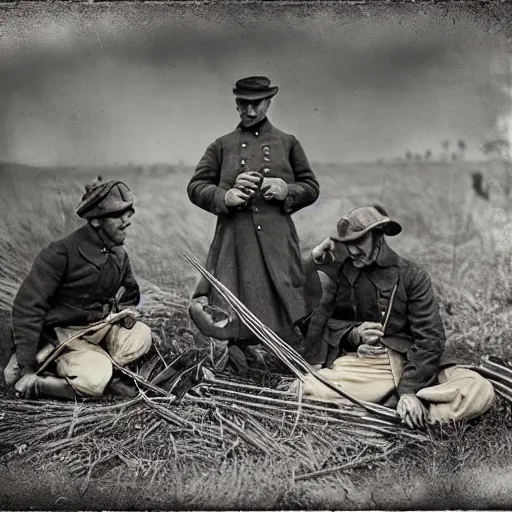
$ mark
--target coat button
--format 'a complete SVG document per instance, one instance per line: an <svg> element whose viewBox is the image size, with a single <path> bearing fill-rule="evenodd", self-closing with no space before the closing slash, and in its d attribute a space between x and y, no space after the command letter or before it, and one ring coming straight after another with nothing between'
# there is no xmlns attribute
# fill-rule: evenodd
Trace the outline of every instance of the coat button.
<svg viewBox="0 0 512 512"><path fill-rule="evenodd" d="M262 229L260 225L258 225L257 224L256 229L260 231Z"/></svg>
<svg viewBox="0 0 512 512"><path fill-rule="evenodd" d="M259 134L259 132L256 131L255 134L256 138Z"/></svg>
<svg viewBox="0 0 512 512"><path fill-rule="evenodd" d="M243 158L241 161L241 165L245 165L246 163L246 162Z"/></svg>
<svg viewBox="0 0 512 512"><path fill-rule="evenodd" d="M263 160L266 162L270 162L270 158L266 156L263 156Z"/></svg>
<svg viewBox="0 0 512 512"><path fill-rule="evenodd" d="M264 168L263 171L263 173L267 174L270 170L269 168Z"/></svg>
<svg viewBox="0 0 512 512"><path fill-rule="evenodd" d="M246 143L242 143L241 145L244 149L247 145Z"/></svg>
<svg viewBox="0 0 512 512"><path fill-rule="evenodd" d="M270 153L270 147L268 146L263 146L263 148L262 149L264 154L267 155Z"/></svg>

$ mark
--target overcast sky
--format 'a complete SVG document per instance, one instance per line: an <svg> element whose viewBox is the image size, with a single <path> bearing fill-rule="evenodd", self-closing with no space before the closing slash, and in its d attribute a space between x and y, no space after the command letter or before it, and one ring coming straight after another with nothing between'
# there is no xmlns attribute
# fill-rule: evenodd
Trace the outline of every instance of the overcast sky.
<svg viewBox="0 0 512 512"><path fill-rule="evenodd" d="M504 79L496 72L504 54L502 27L493 17L479 16L476 9L429 5L407 8L341 6L300 9L262 3L252 8L248 5L186 6L127 5L121 8L69 5L56 8L37 6L6 10L0 32L0 160L39 165L94 165L159 162L196 164L211 141L234 128L238 121L231 90L238 77L264 73L281 88L268 113L276 126L297 136L312 161L325 162L357 161L403 156L406 150L440 153L443 139L467 141L469 158L481 158L478 149L484 140L494 136L499 119L509 114L510 96L503 91Z"/></svg>

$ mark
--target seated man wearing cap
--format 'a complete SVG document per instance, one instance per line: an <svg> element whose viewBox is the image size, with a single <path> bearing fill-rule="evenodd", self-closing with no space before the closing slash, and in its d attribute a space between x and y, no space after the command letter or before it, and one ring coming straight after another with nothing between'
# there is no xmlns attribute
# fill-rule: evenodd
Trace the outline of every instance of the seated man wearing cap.
<svg viewBox="0 0 512 512"><path fill-rule="evenodd" d="M206 262L206 268L247 306L255 315L291 345L299 349L303 341L293 327L299 320L311 313L312 307L305 292L305 275L297 233L290 215L315 202L319 194L319 186L300 142L292 135L284 133L272 125L266 116L271 100L278 92L278 86L270 86L269 78L256 76L238 80L233 91L241 121L234 131L217 139L208 147L188 185L188 197L197 206L217 216L217 224L213 241ZM206 335L230 337L230 354L235 356L244 364L241 349L254 341L252 334L242 325L238 326L231 325L220 334L200 309L201 301L220 308L224 307L223 299L209 287L208 282L202 279L193 295L197 301L191 310L191 315L196 324Z"/></svg>
<svg viewBox="0 0 512 512"><path fill-rule="evenodd" d="M138 304L140 296L138 285L132 273L129 258L122 246L134 211L134 196L125 184L117 180L104 182L99 178L94 184L86 187L86 192L76 211L80 217L87 220L87 224L62 239L52 243L37 256L30 272L21 285L15 298L12 311L12 327L15 351L4 371L5 382L9 385L15 384L18 393L26 398L45 397L73 399L76 395L86 397L100 397L106 390L116 394L125 394L131 389L112 377L113 367L111 359L122 366L135 360L148 351L151 345L151 330L143 323L134 321L137 316L127 317L133 320L122 325L107 322L112 313ZM67 343L52 363L58 377L35 374L45 355L56 353L50 349L62 343ZM93 325L92 332L83 333Z"/></svg>
<svg viewBox="0 0 512 512"><path fill-rule="evenodd" d="M322 299L310 321L307 338L305 356L309 363L323 368L317 371L350 394L364 401L397 406L397 412L410 427L418 427L427 422L443 422L476 416L485 412L493 405L494 391L492 384L475 372L454 365L443 359L445 333L436 298L427 272L394 252L386 242L385 237L398 235L402 228L379 207L362 207L341 218L337 225L338 237L327 238L312 250L309 268L316 265L324 291ZM309 374L304 385L304 393L324 398L340 397Z"/></svg>

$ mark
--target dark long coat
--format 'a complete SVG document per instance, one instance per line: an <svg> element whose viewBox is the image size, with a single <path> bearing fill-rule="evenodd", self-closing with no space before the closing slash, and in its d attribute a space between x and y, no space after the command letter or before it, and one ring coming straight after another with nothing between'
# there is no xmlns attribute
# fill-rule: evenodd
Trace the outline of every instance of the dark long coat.
<svg viewBox="0 0 512 512"><path fill-rule="evenodd" d="M21 368L34 369L36 364L36 354L41 340L53 338L53 328L58 327L87 325L103 319L109 312L113 300L122 285L126 290L121 298L122 304L128 306L138 304L140 298L139 287L132 273L129 259L124 249L119 246L107 249L94 229L90 225L85 225L65 238L52 243L37 256L28 275L20 287L14 301L12 313L12 326L18 362Z"/></svg>
<svg viewBox="0 0 512 512"><path fill-rule="evenodd" d="M291 324L308 314L311 308L307 304L304 289L305 276L298 238L291 214L315 202L319 194L319 185L311 168L302 146L296 138L277 129L267 119L247 130L239 126L232 132L214 141L207 149L189 183L187 190L190 200L199 207L218 216L214 237L206 262L206 268L227 287L258 317L276 332L281 333L287 330ZM289 193L285 201L272 200L266 201L259 191L244 208L227 208L224 202L225 193L232 187L239 172L252 170L259 171L265 177L282 178L288 185ZM203 280L194 295L202 295L208 288ZM222 300L210 290L210 300L215 304L222 305Z"/></svg>
<svg viewBox="0 0 512 512"><path fill-rule="evenodd" d="M389 304L393 287L398 284L387 328L382 343L388 347L401 353L406 357L406 364L397 390L399 394L412 393L435 383L441 366L451 363L442 359L446 338L437 300L434 294L428 273L420 267L396 254L384 241L375 263L362 269L354 267L343 244L336 244L335 258L329 260L323 265L315 265L311 258L305 263L309 271L320 270L328 276L333 286L311 317L307 336L305 357L312 364L324 364L328 366L344 351L353 351L356 347L350 347L347 338L348 332L355 326L367 321L383 323L383 317Z"/></svg>

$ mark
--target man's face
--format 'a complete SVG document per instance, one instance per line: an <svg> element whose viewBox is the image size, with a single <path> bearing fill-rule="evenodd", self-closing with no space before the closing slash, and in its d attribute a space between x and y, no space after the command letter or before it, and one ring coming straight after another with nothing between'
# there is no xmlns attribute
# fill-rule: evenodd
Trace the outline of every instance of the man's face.
<svg viewBox="0 0 512 512"><path fill-rule="evenodd" d="M375 238L374 233L371 231L364 236L347 244L346 245L347 249L355 267L360 268L370 265L375 260L376 254L374 254L375 244Z"/></svg>
<svg viewBox="0 0 512 512"><path fill-rule="evenodd" d="M240 99L236 99L236 107L240 115L242 125L245 127L249 127L264 119L270 104L270 98L252 101Z"/></svg>
<svg viewBox="0 0 512 512"><path fill-rule="evenodd" d="M122 245L127 235L126 230L131 224L130 220L134 213L133 207L117 214L94 219L93 218L92 225L100 230L102 236L112 243L114 245Z"/></svg>

